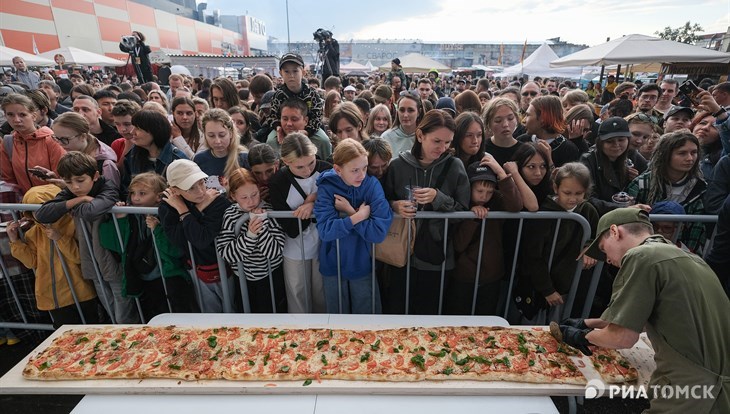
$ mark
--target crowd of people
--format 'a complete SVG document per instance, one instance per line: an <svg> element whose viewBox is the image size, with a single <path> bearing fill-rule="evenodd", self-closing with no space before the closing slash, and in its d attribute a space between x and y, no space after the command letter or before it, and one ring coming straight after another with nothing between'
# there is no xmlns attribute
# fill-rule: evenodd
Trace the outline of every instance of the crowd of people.
<svg viewBox="0 0 730 414"><path fill-rule="evenodd" d="M260 74L239 80L171 75L164 81L139 84L116 75L54 77L32 73L18 57L15 75L4 85L1 162L3 182L14 186L18 202L44 204L39 210L7 225L13 255L37 273L37 308L50 311L56 324L79 322L71 291L72 286L87 322L98 320L97 294L111 320L128 324L140 321L134 299L139 298L145 320L166 310L165 290L173 312L222 311L224 286L238 292L234 278L221 279L217 257L244 272L253 312L343 312L437 313L442 298L446 313L470 313L472 294L477 276L477 313L496 314L504 279L514 270L517 280L514 294L519 321L561 315L583 245L573 235L583 232L575 222L527 221L518 242L516 221L489 220L482 244L479 222L492 211L573 212L585 217L594 233L600 217L620 207L632 206L656 214L721 214L713 251L707 243L713 229L701 223L657 222L653 229L686 251L706 256L727 290L727 241L730 129L726 108L730 103L730 82L712 85L692 102L678 94L678 82L671 78L645 85L608 79L583 91L571 82L548 79L501 81L458 76L446 81L438 72L406 75L395 58L390 72L363 78L307 78L302 57L291 52L280 59L279 77ZM371 243L383 242L396 215L409 220L419 211L472 211L477 220L454 221L446 233L442 221L418 219L410 267L376 263L377 283L371 283ZM597 315L607 306L616 263L608 263L592 311ZM120 238L108 210L121 205L158 208L158 215L118 215ZM294 220L268 217L269 210L293 212ZM60 256L48 258L49 239L57 242ZM581 266L588 271L596 264L596 257L583 256ZM59 279L62 260L70 275L71 285ZM190 275L202 286L197 301ZM588 289L580 285L575 309ZM446 270L445 290L441 285L442 264ZM516 244L521 250L513 268Z"/></svg>
<svg viewBox="0 0 730 414"><path fill-rule="evenodd" d="M565 319L560 326L564 341L590 355L592 344L615 348L631 347L645 327L658 355L653 383L727 385L727 330L722 318L730 307L727 295L730 251L730 82L701 81L698 93L686 97L673 77L645 85L608 79L584 89L557 79L501 80L455 76L448 80L436 71L407 75L394 58L391 71L362 78L307 78L302 57L289 52L280 58L279 77L262 74L239 80L171 75L140 84L111 74L95 78L76 73L66 78L35 74L17 57L15 75L3 87L0 162L5 200L42 205L6 225L12 255L35 272L36 307L51 314L54 325L101 322L138 323L164 312L222 312L229 291L238 310L243 304L239 283L245 283L251 312L329 313L496 314L506 296L514 298L512 323L540 324L590 307L592 319ZM571 212L589 222L590 235L572 220L483 220L492 212ZM605 262L593 303L586 303L589 277L580 277L573 309L565 309L576 272L590 272L599 260ZM406 240L373 251L372 246L403 232L412 233L409 260L397 255ZM474 219L451 220L413 219L421 212L472 212ZM727 409L728 390L703 402L703 411ZM109 213L114 206L153 207L156 215ZM650 221L648 213L683 215L680 221ZM694 223L689 215L718 215L717 224ZM675 408L697 401L662 400ZM506 292L505 282L515 273L514 292ZM289 211L292 218L272 217L271 211ZM0 333L9 342L11 331Z"/></svg>

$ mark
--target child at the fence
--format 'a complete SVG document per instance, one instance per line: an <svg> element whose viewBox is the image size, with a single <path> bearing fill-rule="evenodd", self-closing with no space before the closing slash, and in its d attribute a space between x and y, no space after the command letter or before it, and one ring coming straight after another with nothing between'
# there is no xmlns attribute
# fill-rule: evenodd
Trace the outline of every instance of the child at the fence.
<svg viewBox="0 0 730 414"><path fill-rule="evenodd" d="M2 110L10 126L13 130L12 134L4 136L0 150L0 178L8 184L17 185L24 194L31 186L47 184L44 172L36 169L35 167L42 167L55 172L59 159L66 152L53 138L53 131L47 127L39 127L35 122L38 113L38 109L34 102L25 95L17 94L9 94L2 101Z"/></svg>
<svg viewBox="0 0 730 414"><path fill-rule="evenodd" d="M234 203L227 209L223 217L223 225L216 243L217 250L221 257L235 269L240 262L245 277L251 311L255 313L269 313L273 312L272 297L276 306L276 312L282 313L287 311L282 262L282 253L286 237L276 219L267 217L267 212L272 207L267 203L262 201L257 183L252 173L241 167L228 176L229 188L229 196ZM273 281L273 292L270 290Z"/></svg>
<svg viewBox="0 0 730 414"><path fill-rule="evenodd" d="M269 181L279 169L279 159L275 150L267 144L256 144L249 149L248 158L250 169L256 180L260 193L260 197L264 202L269 202Z"/></svg>
<svg viewBox="0 0 730 414"><path fill-rule="evenodd" d="M283 253L288 312L295 313L325 312L325 304L322 277L319 270L319 236L312 215L317 194L317 180L322 172L331 168L330 164L316 158L317 148L306 135L299 133L291 133L285 137L281 146L281 161L285 165L270 180L270 200L275 211L293 211L294 219L280 219L279 223L287 236ZM301 234L299 221L301 219Z"/></svg>
<svg viewBox="0 0 730 414"><path fill-rule="evenodd" d="M332 170L325 171L317 180L318 191L314 211L318 231L322 240L319 251L320 272L323 276L327 313L381 313L381 306L377 282L373 284L372 265L372 244L383 242L392 221L392 212L377 178L367 174L368 162L368 153L358 141L347 137L338 144L333 154L334 165ZM338 270L341 277L341 283L338 283ZM344 213L347 217L341 218L339 213ZM342 310L339 306L341 298ZM375 306L373 310L373 295ZM337 248L339 239L339 253Z"/></svg>
<svg viewBox="0 0 730 414"><path fill-rule="evenodd" d="M223 312L223 287L215 247L215 239L220 232L224 212L232 203L215 189L206 189L205 180L209 177L191 160L175 160L167 168L167 179L169 187L163 192L163 199L158 210L160 222L166 235L184 255L189 265L194 267L196 289L201 300L199 304L201 311L215 313ZM229 273L226 281L229 294L233 294L234 280ZM193 258L189 257L192 250Z"/></svg>
<svg viewBox="0 0 730 414"><path fill-rule="evenodd" d="M481 162L475 162L468 166L467 173L471 187L471 210L478 218L471 220L465 220L458 224L453 239L454 250L456 254L456 264L452 276L450 288L447 293L447 312L453 314L471 314L479 254L482 219L487 218L489 211L500 211L519 212L522 208L522 200L516 184L511 175L507 174L495 159L487 153ZM474 314L487 315L496 315L502 279L505 274L503 240L503 229L505 220L490 219L486 220L481 253L481 265L479 269L477 300Z"/></svg>
<svg viewBox="0 0 730 414"><path fill-rule="evenodd" d="M211 109L204 114L202 120L205 142L207 149L195 155L193 159L203 172L209 175L205 183L207 188L213 188L224 192L227 186L226 178L235 170L242 167L249 168L246 148L239 143L238 133L229 114L224 109Z"/></svg>
<svg viewBox="0 0 730 414"><path fill-rule="evenodd" d="M100 227L100 240L103 247L117 254L121 261L123 290L122 294L126 297L134 297L139 298L145 322L159 314L169 312L192 312L196 309L190 275L184 267L181 251L170 242L159 224L159 219L153 215L127 214L121 213L116 215L119 227L118 235L113 220L104 221ZM129 187L129 204L134 207L158 207L167 185L163 177L155 173L148 172L136 175L132 180ZM124 206L125 202L118 202L117 205ZM157 253L162 264L160 269ZM122 246L118 243L121 235Z"/></svg>
<svg viewBox="0 0 730 414"><path fill-rule="evenodd" d="M678 240L679 233L678 232L682 223L678 221L653 221L652 224L655 234L660 234L668 240L673 242L680 248L686 252L692 252L681 240ZM682 205L674 201L665 200L654 204L651 209L650 214L662 214L685 215L686 213Z"/></svg>
<svg viewBox="0 0 730 414"><path fill-rule="evenodd" d="M591 175L587 167L580 162L566 163L554 174L553 187L555 195L547 197L541 205L540 211L577 213L586 219L590 226L590 234L585 244L581 244L583 229L577 221L566 219L561 220L558 228L558 220L540 219L526 220L524 227L517 274L518 280L515 298L517 305L525 319L543 324L543 320L535 319L536 313L543 309L547 310L547 319L557 321L561 319L564 305L576 272L577 260L582 249L592 242L599 217L595 207L587 201L591 186ZM584 269L589 269L596 264L595 260L584 255L581 260ZM556 228L558 233L555 238Z"/></svg>
<svg viewBox="0 0 730 414"><path fill-rule="evenodd" d="M92 156L76 151L71 151L64 155L59 162L57 173L67 186L54 199L45 203L34 215L40 223L53 223L68 213L74 218L81 257L81 267L84 278L92 280L103 304L112 321L118 323L138 323L139 315L133 299L123 298L121 268L113 259L112 253L102 247L98 239L99 226L103 220L109 219L106 215L118 200L118 191L114 184L99 174L96 160Z"/></svg>
<svg viewBox="0 0 730 414"><path fill-rule="evenodd" d="M82 320L74 300L74 293L83 314L86 323L98 323L96 292L92 281L83 277L78 242L75 236L74 220L70 215L64 214L53 224L40 224L30 212L26 212L21 220L9 223L7 229L12 255L19 260L27 267L35 270L35 295L38 309L50 312L56 329L64 324L81 324ZM24 195L23 204L39 204L53 200L62 189L51 184L33 187ZM24 240L20 239L19 228L28 226ZM53 240L58 248L54 249Z"/></svg>

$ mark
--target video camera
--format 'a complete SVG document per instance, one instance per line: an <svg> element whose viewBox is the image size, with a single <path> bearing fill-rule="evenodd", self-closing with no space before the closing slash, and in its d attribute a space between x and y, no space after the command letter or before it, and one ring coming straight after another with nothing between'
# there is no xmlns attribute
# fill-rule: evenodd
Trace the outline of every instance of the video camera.
<svg viewBox="0 0 730 414"><path fill-rule="evenodd" d="M123 36L121 37L121 41L122 45L129 49L134 48L137 44L138 40L136 36L132 35L126 35L128 36Z"/></svg>
<svg viewBox="0 0 730 414"><path fill-rule="evenodd" d="M313 34L313 39L321 43L325 41L325 39L330 38L332 38L332 32L329 31L321 28L318 28Z"/></svg>

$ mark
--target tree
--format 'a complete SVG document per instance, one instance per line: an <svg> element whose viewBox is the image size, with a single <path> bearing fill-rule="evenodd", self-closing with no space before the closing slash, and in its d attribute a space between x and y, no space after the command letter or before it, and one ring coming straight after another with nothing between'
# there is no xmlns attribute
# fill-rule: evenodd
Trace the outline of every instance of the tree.
<svg viewBox="0 0 730 414"><path fill-rule="evenodd" d="M700 40L700 35L696 34L705 30L698 24L692 24L688 21L682 26L674 29L668 26L664 28L662 32L658 31L654 33L660 37L660 38L689 44L693 44Z"/></svg>

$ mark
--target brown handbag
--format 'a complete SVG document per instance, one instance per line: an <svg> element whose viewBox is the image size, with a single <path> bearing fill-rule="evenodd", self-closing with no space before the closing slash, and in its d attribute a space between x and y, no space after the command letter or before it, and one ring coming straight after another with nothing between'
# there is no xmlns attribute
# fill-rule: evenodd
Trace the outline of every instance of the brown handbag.
<svg viewBox="0 0 730 414"><path fill-rule="evenodd" d="M397 217L392 220L391 225L383 242L375 245L375 256L376 260L398 267L404 267L407 263L408 257L413 250L415 241L416 231L415 221L411 219L405 219ZM410 226L410 247L408 244L408 230Z"/></svg>

